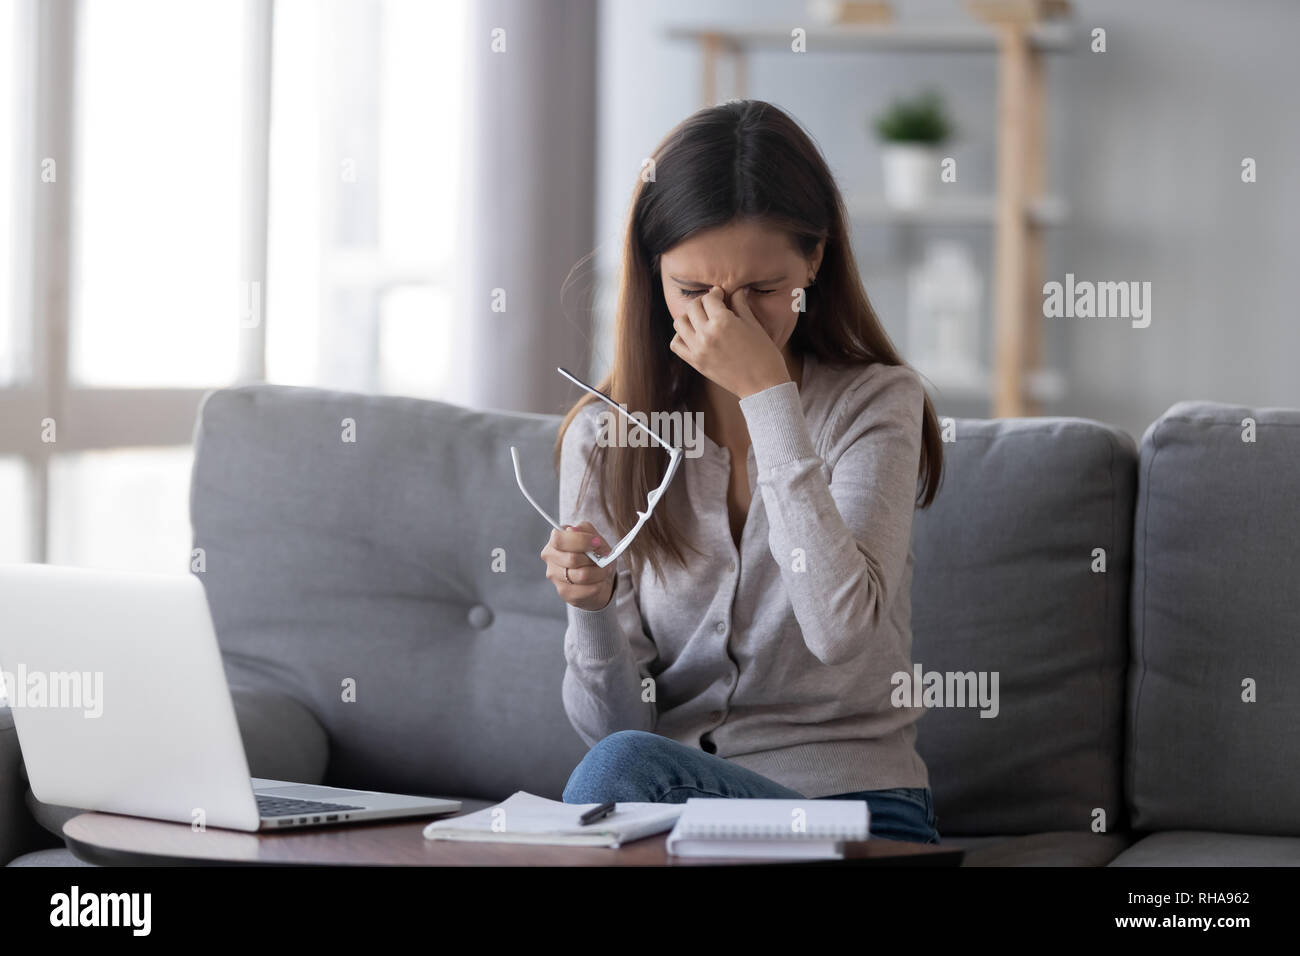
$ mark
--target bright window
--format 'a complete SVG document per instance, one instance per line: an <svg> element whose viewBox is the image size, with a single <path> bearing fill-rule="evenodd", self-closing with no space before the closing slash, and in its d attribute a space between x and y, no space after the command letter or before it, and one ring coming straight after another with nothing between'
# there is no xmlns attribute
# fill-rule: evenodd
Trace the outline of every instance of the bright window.
<svg viewBox="0 0 1300 956"><path fill-rule="evenodd" d="M19 128L20 105L18 101L21 79L22 59L19 55L17 24L17 4L8 1L0 3L0 386L10 383L17 374L15 312L17 290L15 284L15 203L18 190L15 174L18 158L16 152L23 137L15 135Z"/></svg>
<svg viewBox="0 0 1300 956"><path fill-rule="evenodd" d="M280 383L442 398L454 318L450 292L451 263L461 241L455 229L460 173L464 56L465 1L380 0L370 5L321 4L311 0L278 0L276 7L272 117L267 323L267 378Z"/></svg>
<svg viewBox="0 0 1300 956"><path fill-rule="evenodd" d="M461 145L466 0L67 0L0 0L0 560L30 560L125 569L184 570L190 557L189 490L194 418L205 390L263 377L285 383L439 397L447 376L454 315L451 288ZM247 325L248 309L256 303L261 321Z"/></svg>
<svg viewBox="0 0 1300 956"><path fill-rule="evenodd" d="M239 240L241 188L241 33L244 5L226 0L115 0L82 4L75 167L57 174L74 177L74 272L70 364L74 383L110 386L159 387L224 384L235 376L239 327Z"/></svg>
<svg viewBox="0 0 1300 956"><path fill-rule="evenodd" d="M56 456L51 463L51 519L49 560L53 563L125 570L184 571L189 569L190 531L188 516L188 489L193 457L191 448L151 448L147 449L119 449Z"/></svg>
<svg viewBox="0 0 1300 956"><path fill-rule="evenodd" d="M0 457L0 563L29 561L30 505L24 464L21 459L13 457Z"/></svg>

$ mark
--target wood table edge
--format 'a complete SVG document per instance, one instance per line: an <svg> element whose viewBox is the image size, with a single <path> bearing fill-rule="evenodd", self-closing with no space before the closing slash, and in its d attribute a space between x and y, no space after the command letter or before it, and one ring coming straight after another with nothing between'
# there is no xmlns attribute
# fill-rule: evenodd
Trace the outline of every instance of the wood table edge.
<svg viewBox="0 0 1300 956"><path fill-rule="evenodd" d="M165 826L185 826L178 823L97 811L86 811L67 820L60 829L68 849L81 861L100 866L158 866L162 867L221 866L261 866L324 867L333 866L394 867L417 866L457 868L467 866L534 868L583 867L585 863L507 862L496 863L456 862L409 863L404 861L356 860L235 859L217 856L192 856L98 844L90 836L69 834L68 828L74 824L90 825L97 821L82 818L118 818L127 821ZM741 858L690 859L664 856L663 860L646 841L667 842L665 833L648 837L605 853L652 854L646 862L623 860L595 866L657 868L715 866L803 867L848 866L960 866L964 858L964 849L952 846L877 839L847 845L845 858L829 860L760 860ZM287 837L304 834L309 829L313 835L320 835L325 828L306 828L302 831L244 833L253 839L266 836ZM426 821L378 821L372 825L393 827L403 825L418 834ZM892 853L867 852L884 843L896 844ZM549 847L550 851L596 849ZM238 834L245 831L223 831Z"/></svg>

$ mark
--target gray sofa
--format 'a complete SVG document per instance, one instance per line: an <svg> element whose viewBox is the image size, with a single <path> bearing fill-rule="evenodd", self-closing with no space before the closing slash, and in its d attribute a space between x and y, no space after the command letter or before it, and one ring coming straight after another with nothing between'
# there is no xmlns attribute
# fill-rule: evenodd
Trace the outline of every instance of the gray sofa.
<svg viewBox="0 0 1300 956"><path fill-rule="evenodd" d="M978 701L932 707L919 724L918 746L929 767L943 842L966 848L966 865L1300 865L1300 587L1300 412L1195 403L1176 404L1136 443L1116 428L1082 419L956 420L940 498L914 522L913 657L924 673L997 675L997 716L982 717ZM556 497L551 453L557 417L473 411L435 402L270 386L215 391L204 403L197 428L191 511L206 586L254 775L461 798L474 810L520 789L556 798L585 749L560 706L565 611L536 558L548 530L515 488L507 447L519 445L529 487ZM75 863L56 835L72 809L39 805L26 787L10 713L0 709L0 858L18 865ZM342 441L343 419L355 421L355 442ZM1245 418L1255 419L1255 442L1242 441Z"/></svg>

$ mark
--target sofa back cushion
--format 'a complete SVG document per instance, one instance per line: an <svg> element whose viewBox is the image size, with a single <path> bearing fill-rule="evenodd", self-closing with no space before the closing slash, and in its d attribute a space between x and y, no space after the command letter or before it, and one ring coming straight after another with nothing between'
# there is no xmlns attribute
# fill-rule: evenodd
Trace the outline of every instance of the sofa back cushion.
<svg viewBox="0 0 1300 956"><path fill-rule="evenodd" d="M531 491L544 503L559 498L552 453L557 417L477 412L438 402L261 385L219 391L208 396L199 415L191 504L195 547L204 550L202 572L231 685L289 692L308 707L327 730L331 746L327 782L342 786L499 799L523 788L555 799L586 750L561 707L565 611L537 556L550 529L521 497L515 483L508 447L518 445Z"/></svg>
<svg viewBox="0 0 1300 956"><path fill-rule="evenodd" d="M1141 444L1135 535L1126 781L1134 826L1140 829L1194 829L1296 836L1300 828L1300 586L1300 411L1250 408L1205 402L1177 403L1146 431Z"/></svg>
<svg viewBox="0 0 1300 956"><path fill-rule="evenodd" d="M950 695L919 720L917 746L929 769L941 834L1009 834L1121 827L1122 725L1136 451L1132 437L1113 427L1081 419L953 420L945 449L944 483L932 507L918 511L914 522L913 659L923 674L952 675L954 691L962 674L996 692L996 709Z"/></svg>

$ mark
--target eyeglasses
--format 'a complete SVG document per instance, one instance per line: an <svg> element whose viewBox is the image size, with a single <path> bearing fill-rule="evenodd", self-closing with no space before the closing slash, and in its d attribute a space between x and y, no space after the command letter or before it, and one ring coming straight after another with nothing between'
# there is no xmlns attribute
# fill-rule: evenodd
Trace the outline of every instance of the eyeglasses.
<svg viewBox="0 0 1300 956"><path fill-rule="evenodd" d="M664 448L670 455L670 461L660 485L649 494L645 511L637 511L638 519L632 528L614 547L607 555L601 556L591 551L584 552L599 567L605 567L617 559L631 543L651 516L656 505L672 480L683 456L683 451L660 438L656 433L644 425L608 395L585 383L563 367L557 367L557 371L576 385L597 397L618 411L630 424L643 431L655 442ZM522 478L517 447L511 446L510 450L517 483L525 498L544 519L556 530L566 530L534 499L525 486Z"/></svg>

